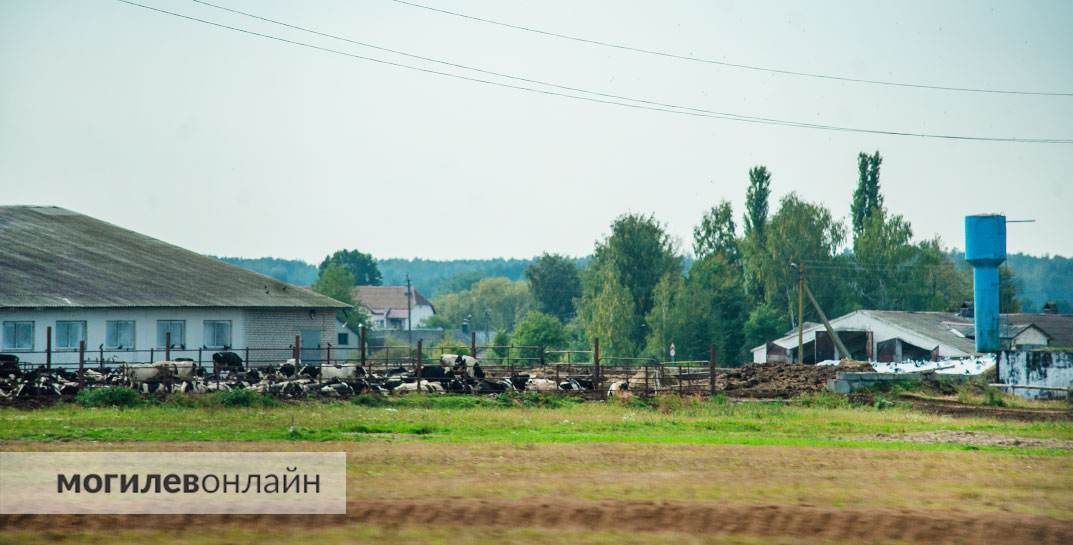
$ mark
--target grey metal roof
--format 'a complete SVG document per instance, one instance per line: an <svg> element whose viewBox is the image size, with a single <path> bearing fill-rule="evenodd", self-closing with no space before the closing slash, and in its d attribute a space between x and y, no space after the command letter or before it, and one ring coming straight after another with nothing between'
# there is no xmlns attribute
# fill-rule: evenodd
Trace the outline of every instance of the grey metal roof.
<svg viewBox="0 0 1073 545"><path fill-rule="evenodd" d="M959 334L965 326L972 326L973 320L955 314L942 312L908 311L874 310L866 310L868 314L894 325L932 339L938 342L952 347L969 354L975 353L975 341Z"/></svg>
<svg viewBox="0 0 1073 545"><path fill-rule="evenodd" d="M253 308L348 308L346 304L301 287L291 285L90 217L58 207L20 206L0 206L0 308L230 307Z"/></svg>

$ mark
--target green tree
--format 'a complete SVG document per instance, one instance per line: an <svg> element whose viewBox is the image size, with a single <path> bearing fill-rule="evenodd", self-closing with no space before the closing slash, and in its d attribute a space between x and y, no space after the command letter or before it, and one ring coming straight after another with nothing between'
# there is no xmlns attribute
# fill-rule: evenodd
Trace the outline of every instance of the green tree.
<svg viewBox="0 0 1073 545"><path fill-rule="evenodd" d="M620 316L619 320L630 324L629 339L633 345L640 344L644 340L643 319L652 308L652 295L656 285L666 273L681 271L682 261L671 238L660 223L651 216L636 214L627 214L616 219L612 225L611 234L602 241L597 242L589 270L583 281L592 285L588 288L590 294L606 292L612 284L624 288L629 295L632 314L628 316ZM592 328L587 328L591 336Z"/></svg>
<svg viewBox="0 0 1073 545"><path fill-rule="evenodd" d="M575 300L581 296L581 281L577 266L573 260L557 254L544 254L527 267L524 274L529 283L533 297L539 310L557 317L561 320L568 320L575 315Z"/></svg>
<svg viewBox="0 0 1073 545"><path fill-rule="evenodd" d="M847 296L848 284L843 277L831 272L852 265L848 258L838 255L845 238L845 229L842 223L834 220L830 210L820 204L810 203L791 193L782 199L778 210L769 223L763 259L763 280L765 288L765 301L769 304L787 309L787 315L796 323L798 319L798 272L790 267L791 262L805 265L809 285L828 316L837 316L852 307L852 298ZM806 315L813 313L806 306Z"/></svg>
<svg viewBox="0 0 1073 545"><path fill-rule="evenodd" d="M999 281L1000 313L1019 313L1022 309L1022 305L1019 298L1020 288L1019 282L1015 276L1013 271L1008 264L1004 264L999 267Z"/></svg>
<svg viewBox="0 0 1073 545"><path fill-rule="evenodd" d="M743 222L745 238L755 237L760 245L763 245L765 230L767 224L770 193L770 181L771 175L765 166L761 165L752 168L749 172L749 186L746 193L746 211Z"/></svg>
<svg viewBox="0 0 1073 545"><path fill-rule="evenodd" d="M381 285L382 277L376 262L371 255L355 250L339 250L324 259L319 266L321 273L332 264L340 265L350 272L354 280L354 285Z"/></svg>
<svg viewBox="0 0 1073 545"><path fill-rule="evenodd" d="M746 192L746 211L743 217L743 239L741 245L743 260L744 283L751 301L755 303L763 301L765 292L763 281L764 253L766 244L766 233L768 222L771 174L765 166L759 165L749 170L749 185Z"/></svg>
<svg viewBox="0 0 1073 545"><path fill-rule="evenodd" d="M854 235L859 235L865 227L866 221L872 213L883 208L883 198L880 192L879 173L882 160L880 154L877 150L872 156L862 152L858 154L858 184L854 192L851 207L852 224Z"/></svg>
<svg viewBox="0 0 1073 545"><path fill-rule="evenodd" d="M639 343L640 322L630 291L618 276L617 270L612 267L602 267L590 272L586 283L578 316L583 322L587 339L600 339L602 354L609 356L633 356Z"/></svg>
<svg viewBox="0 0 1073 545"><path fill-rule="evenodd" d="M707 211L702 218L701 223L694 228L693 233L694 240L693 249L696 258L701 259L713 254L722 254L727 262L736 263L740 259L739 242L736 236L736 228L733 218L733 211L729 201L723 200L716 206Z"/></svg>
<svg viewBox="0 0 1073 545"><path fill-rule="evenodd" d="M666 273L654 290L653 299L653 307L646 318L646 323L648 327L648 336L646 340L646 353L650 356L663 360L669 359L669 347L680 327L679 299L683 294L683 277L679 272Z"/></svg>
<svg viewBox="0 0 1073 545"><path fill-rule="evenodd" d="M527 282L521 281L512 281L507 278L483 278L470 289L460 292L443 294L435 297L432 301L437 312L434 317L425 321L427 326L448 329L459 329L464 321L468 319L471 329L479 331L511 331L518 320L525 316L531 306L531 298Z"/></svg>
<svg viewBox="0 0 1073 545"><path fill-rule="evenodd" d="M744 325L745 349L749 350L768 341L782 336L790 325L783 314L774 307L766 304L760 304L752 309Z"/></svg>
<svg viewBox="0 0 1073 545"><path fill-rule="evenodd" d="M517 324L511 335L511 344L518 346L538 346L550 349L561 349L566 347L567 343L566 331L561 321L555 316L537 311L529 311L526 317Z"/></svg>
<svg viewBox="0 0 1073 545"><path fill-rule="evenodd" d="M350 309L337 312L337 318L345 323L350 329L357 331L359 324L368 323L369 317L363 306L355 305L351 292L354 285L352 274L342 266L335 264L331 264L322 270L318 278L313 284L311 288L316 292L350 305Z"/></svg>

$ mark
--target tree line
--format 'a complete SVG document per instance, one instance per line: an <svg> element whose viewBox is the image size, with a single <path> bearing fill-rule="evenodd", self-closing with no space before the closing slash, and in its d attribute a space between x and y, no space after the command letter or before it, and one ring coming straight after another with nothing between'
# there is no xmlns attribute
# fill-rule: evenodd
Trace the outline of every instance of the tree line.
<svg viewBox="0 0 1073 545"><path fill-rule="evenodd" d="M498 344L584 349L598 336L605 355L666 357L673 342L679 359L707 359L709 343L715 343L721 363L748 361L750 349L795 327L801 321L818 321L811 306L798 310L798 285L801 272L824 312L832 318L860 308L952 312L971 297L972 276L959 254L944 248L939 237L915 240L911 222L885 205L880 180L883 157L878 152L858 154L857 184L851 196L848 223L836 218L826 206L792 193L772 203L773 172L759 164L743 175L745 206L739 215L726 200L716 203L699 218L687 250L668 233L666 226L651 214L624 214L614 220L607 235L595 242L591 256L578 258L548 253L532 260L378 260L358 250L339 250L319 263L313 290L355 305L351 292L353 285L379 285L386 280L381 266L390 266L389 284L403 284L400 271L413 267L415 288L432 297L437 315L422 326L452 330L469 329L494 333ZM1019 283L1008 266L1000 274L1003 312L1020 312ZM1018 264L1028 259L1069 274L1073 259L1010 256ZM1047 287L1056 284L1043 266L1035 266L1029 277ZM339 314L351 326L368 321L359 304L353 311ZM436 278L437 292L430 292L421 281ZM1059 300L1060 308L1067 311L1068 301Z"/></svg>
<svg viewBox="0 0 1073 545"><path fill-rule="evenodd" d="M497 343L568 348L587 348L593 338L600 338L602 352L610 356L645 355L665 359L673 342L679 359L707 359L709 344L714 343L722 363L747 362L749 349L788 331L802 320L818 320L812 309L798 310L798 284L801 271L825 313L834 317L859 308L911 310L954 311L971 296L971 273L955 266L938 237L915 241L910 221L885 207L880 182L882 156L877 152L858 156L857 185L851 199L849 225L835 218L829 208L791 193L772 204L773 173L763 166L755 166L744 176L745 208L739 218L728 201L719 202L703 214L693 231L688 255L657 218L644 214L624 214L613 222L608 235L595 243L590 260L581 268L573 258L546 253L526 267L523 279L482 278L463 290L434 297L437 315L428 325L452 329L464 327L497 332ZM1003 269L1004 310L1016 311L1019 307L1011 271Z"/></svg>

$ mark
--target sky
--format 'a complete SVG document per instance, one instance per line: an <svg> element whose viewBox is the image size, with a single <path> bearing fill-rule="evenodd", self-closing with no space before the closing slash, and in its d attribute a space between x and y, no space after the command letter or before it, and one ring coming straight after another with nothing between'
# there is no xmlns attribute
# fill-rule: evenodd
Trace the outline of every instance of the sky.
<svg viewBox="0 0 1073 545"><path fill-rule="evenodd" d="M762 164L772 172L772 212L790 191L848 218L858 151L881 151L885 205L911 222L917 239L939 236L948 247L963 247L963 216L995 211L1036 222L1009 225L1008 251L1073 256L1073 145L943 140L784 127L636 109L502 88L384 65L210 26L110 0L0 0L0 203L63 206L204 254L318 260L339 248L357 248L378 257L477 258L534 256L543 251L587 255L618 215L650 212L689 250L692 229L707 209L727 198L741 219L749 167ZM1030 1L808 2L415 0L438 8L586 38L743 64L853 77L946 86L1073 92L1073 3ZM1026 138L1073 138L1073 96L985 94L871 85L780 75L616 50L499 27L384 0L338 1L212 0L222 5L326 33L418 55L587 90L750 116L883 130ZM169 11L354 54L487 79L495 78L383 52L226 12L187 0L136 0Z"/></svg>

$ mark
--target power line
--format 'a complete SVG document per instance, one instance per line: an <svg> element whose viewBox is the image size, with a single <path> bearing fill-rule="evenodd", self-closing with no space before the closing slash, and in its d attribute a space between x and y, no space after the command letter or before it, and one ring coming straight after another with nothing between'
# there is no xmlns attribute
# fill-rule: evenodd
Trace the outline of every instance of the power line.
<svg viewBox="0 0 1073 545"><path fill-rule="evenodd" d="M807 123L784 120L761 118L673 105L657 106L602 99L500 82L430 69L361 55L215 22L154 7L127 0L115 0L128 5L232 31L348 57L359 60L456 79L528 92L637 109L758 124L805 128L832 131L955 140L1030 143L1073 144L1073 139L1002 137L991 137L882 130ZM628 99L637 102L643 102L637 99Z"/></svg>
<svg viewBox="0 0 1073 545"><path fill-rule="evenodd" d="M598 46L675 59L770 73L782 75L814 78L864 84L946 91L1018 95L1055 96L1071 97L1073 92L1031 91L947 86L858 78L750 65L650 49L570 35L479 17L404 0L389 0L396 3L443 14L517 30Z"/></svg>

